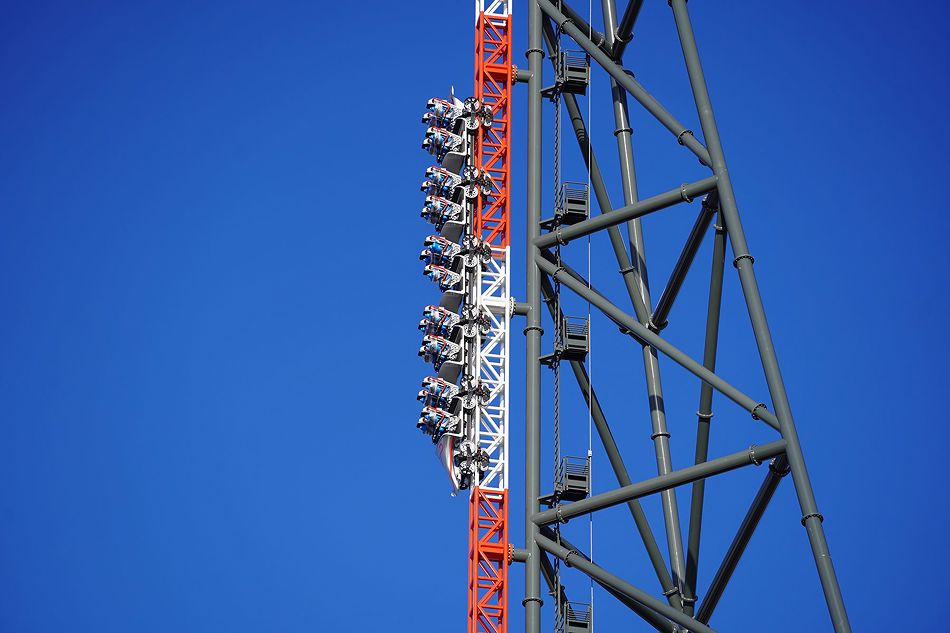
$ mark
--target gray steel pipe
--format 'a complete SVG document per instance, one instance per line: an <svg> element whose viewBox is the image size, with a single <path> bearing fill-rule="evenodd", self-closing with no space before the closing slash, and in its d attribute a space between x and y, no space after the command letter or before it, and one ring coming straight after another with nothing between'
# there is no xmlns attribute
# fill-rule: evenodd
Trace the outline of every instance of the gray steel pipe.
<svg viewBox="0 0 950 633"><path fill-rule="evenodd" d="M540 569L546 585L548 586L548 594L553 598L560 598L560 604L565 604L568 600L567 594L563 585L558 588L556 578L556 574L546 552L540 553Z"/></svg>
<svg viewBox="0 0 950 633"><path fill-rule="evenodd" d="M753 464L757 465L784 452L787 443L782 439L766 444L757 446L696 465L687 467L634 484L616 489L561 506L540 512L531 519L535 524L542 525L557 522L565 522L574 517L588 514L606 508L708 477L731 471L741 467Z"/></svg>
<svg viewBox="0 0 950 633"><path fill-rule="evenodd" d="M588 288L585 283L570 275L561 280L564 285L593 304L618 325L629 331L631 335L643 344L651 345L727 397L773 428L779 430L778 422L773 414L767 410L763 403L757 402L734 387L729 383L697 362L688 355L677 348L622 311L600 294ZM540 254L536 261L541 270L553 278L559 269L556 264L546 261Z"/></svg>
<svg viewBox="0 0 950 633"><path fill-rule="evenodd" d="M611 90L614 113L615 130L621 174L621 179L625 206L637 202L639 198L632 146L632 129L630 125L626 91L611 77ZM633 219L627 222L628 239L633 268L643 292L641 298L644 304L650 305L649 295L649 283L645 257L645 250L640 219ZM612 48L616 45L616 10L614 0L602 0L602 10L605 33L607 37L606 44Z"/></svg>
<svg viewBox="0 0 950 633"><path fill-rule="evenodd" d="M541 172L542 166L541 147L543 56L541 27L542 15L539 6L532 2L528 4L528 49L526 53L530 75L528 85L526 205L526 302L529 307L524 331L526 339L525 427L525 545L529 554L525 566L525 594L522 602L525 609L525 633L540 633L542 605L540 555L536 540L537 527L528 519L540 510L538 498L540 494L541 443L540 366L538 359L541 354L540 272L536 264L537 248L532 241L540 234L541 204Z"/></svg>
<svg viewBox="0 0 950 633"><path fill-rule="evenodd" d="M656 352L652 347L644 346L642 352L652 427L651 438L654 444L658 474L665 474L673 469L669 441L670 436L663 407L663 395L659 364ZM640 320L646 324L650 317L649 293L641 276L644 267L633 267L617 226L612 226L608 228L611 244L634 310ZM566 94L564 99L581 153L589 170L590 178L602 214L609 212L612 208L601 173L589 141L585 125L574 95ZM685 573L685 562L677 500L674 493L670 491L663 494L662 505L670 560L676 587L678 591ZM554 33L549 21L545 20L544 33L549 51L554 51ZM632 235L640 235L638 223Z"/></svg>
<svg viewBox="0 0 950 633"><path fill-rule="evenodd" d="M851 628L822 525L823 517L819 512L805 462L753 269L753 260L746 242L699 55L685 0L671 0L674 18L704 136L714 173L719 177L718 190L723 218L733 246L734 264L739 272L739 276L767 382L783 437L788 444L788 459L802 514L802 522L807 532L832 623L836 633L850 633Z"/></svg>
<svg viewBox="0 0 950 633"><path fill-rule="evenodd" d="M717 187L717 176L711 176L695 182L683 185L677 188L583 221L534 238L535 245L539 247L549 247L559 242L565 244L571 240L586 236L601 230L672 206L681 202L688 202L709 192Z"/></svg>
<svg viewBox="0 0 950 633"><path fill-rule="evenodd" d="M709 371L715 371L717 352L723 282L726 236L721 220L715 227L715 231L707 312L703 365ZM687 612L691 614L695 603L704 499L705 480L698 480L692 484L690 518L688 531L686 580L684 590L684 601L687 606ZM697 413L697 434L694 463L698 464L707 461L712 409L713 391L711 386L705 382L701 384L699 407Z"/></svg>
<svg viewBox="0 0 950 633"><path fill-rule="evenodd" d="M531 308L531 307L528 303L520 302L514 302L512 305L512 314L515 316L527 316Z"/></svg>
<svg viewBox="0 0 950 633"><path fill-rule="evenodd" d="M620 61L627 45L632 39L632 33L636 21L643 4L643 0L630 0L625 10L616 33L615 40L612 44L611 55L615 60Z"/></svg>
<svg viewBox="0 0 950 633"><path fill-rule="evenodd" d="M596 583L661 633L679 633L678 629L671 622L654 611L614 589L600 580L592 578ZM540 531L543 536L551 541L558 542L566 548L575 552L589 562L592 562L589 556L577 548L567 539L562 535L558 536L549 527L541 527Z"/></svg>
<svg viewBox="0 0 950 633"><path fill-rule="evenodd" d="M655 348L643 347L643 357L652 429L651 438L654 444L658 474L664 474L673 470L670 449L670 434L667 426L660 366ZM633 158L632 137L625 90L611 77L611 87L614 115L615 131L625 206L635 204L639 197ZM663 492L662 503L671 565L678 590L682 591L686 566L677 499L673 491ZM634 303L635 308L638 303L648 308L652 305L650 294L643 234L640 220L636 218L627 222L628 241L633 266L621 266L622 274L634 276L641 294ZM602 0L602 11L607 44L611 48L617 44L615 37L615 8L613 0ZM637 318L645 325L649 325L651 316L635 310ZM634 4L629 5L624 18L639 11L639 7Z"/></svg>
<svg viewBox="0 0 950 633"><path fill-rule="evenodd" d="M591 183L601 214L610 213L613 208L593 148L589 146L587 131L576 98L573 94L566 93L562 95L582 156L589 171ZM636 279L629 275L634 269L631 264L618 228L612 225L608 230L609 238L623 276L628 293L634 303L634 309L637 314L648 311L647 306L642 302ZM555 35L550 20L544 20L543 31L548 50L553 52Z"/></svg>
<svg viewBox="0 0 950 633"><path fill-rule="evenodd" d="M668 323L668 317L674 302L699 249L714 215L716 211L717 199L715 192L711 192L704 200L699 214L668 280L650 320L656 330L662 330Z"/></svg>
<svg viewBox="0 0 950 633"><path fill-rule="evenodd" d="M697 619L708 624L713 612L719 601L725 588L774 494L781 480L789 471L787 459L783 455L774 459L769 466L769 471L759 489L715 575L697 615Z"/></svg>
<svg viewBox="0 0 950 633"><path fill-rule="evenodd" d="M684 145L694 153L703 164L711 165L709 155L705 148L693 135L690 130L685 127L671 114L630 75L597 46L548 0L537 0L542 11L550 17L579 45L595 60L628 92Z"/></svg>
<svg viewBox="0 0 950 633"><path fill-rule="evenodd" d="M600 403L592 387L584 363L577 361L570 361L571 366L580 391L589 407L594 424L612 469L620 486L630 485L632 482ZM646 515L638 500L630 500L627 505L647 552L663 591L674 608L681 608L681 601L678 594L678 589L673 582ZM546 274L542 279L542 290L547 298L553 298L553 289ZM561 318L560 311L554 306L552 301L545 300L552 318L555 322Z"/></svg>
<svg viewBox="0 0 950 633"><path fill-rule="evenodd" d="M611 52L606 46L606 39L604 34L597 31L575 10L569 5L561 1L560 6L566 17L570 19L576 27L588 35L593 43L606 53Z"/></svg>
<svg viewBox="0 0 950 633"><path fill-rule="evenodd" d="M575 567L589 576L632 600L637 602L695 633L716 633L713 629L676 609L658 600L652 596L591 562L574 550L569 549L539 534L537 538L538 544L541 548L564 561L567 565Z"/></svg>

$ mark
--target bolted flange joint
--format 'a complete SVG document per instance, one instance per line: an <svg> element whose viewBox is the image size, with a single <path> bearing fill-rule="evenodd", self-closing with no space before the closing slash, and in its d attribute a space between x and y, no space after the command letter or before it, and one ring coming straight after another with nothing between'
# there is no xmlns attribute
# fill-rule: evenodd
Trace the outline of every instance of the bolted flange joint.
<svg viewBox="0 0 950 633"><path fill-rule="evenodd" d="M776 468L776 463L778 458L773 458L769 464L769 470L773 473L780 477L786 476L791 470L790 466L787 461L783 469Z"/></svg>
<svg viewBox="0 0 950 633"><path fill-rule="evenodd" d="M693 198L689 196L687 189L687 183L683 183L680 188L680 194L683 201L690 203L693 201Z"/></svg>
<svg viewBox="0 0 950 633"><path fill-rule="evenodd" d="M569 550L568 552L563 559L566 566L569 567L573 567L573 566L570 562L571 555L575 555L579 553L575 550Z"/></svg>
<svg viewBox="0 0 950 633"><path fill-rule="evenodd" d="M748 259L752 265L756 261L751 254L743 254L736 257L733 262L733 266L738 269L740 261L744 259Z"/></svg>
<svg viewBox="0 0 950 633"><path fill-rule="evenodd" d="M749 449L749 456L752 463L756 465L761 465L762 461L756 457L755 453L756 445L752 445Z"/></svg>

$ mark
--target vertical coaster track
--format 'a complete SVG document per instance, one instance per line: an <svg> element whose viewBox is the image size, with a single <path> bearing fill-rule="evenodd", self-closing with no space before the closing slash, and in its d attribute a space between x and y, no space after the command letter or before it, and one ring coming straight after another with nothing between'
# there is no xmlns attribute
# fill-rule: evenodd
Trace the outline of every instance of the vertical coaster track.
<svg viewBox="0 0 950 633"><path fill-rule="evenodd" d="M694 134L658 102L622 63L643 3L630 0L619 20L614 0L601 0L604 32L597 30L564 0L525 0L528 26L527 70L517 70L512 63L511 0L475 0L475 94L470 99L431 99L423 121L429 125L423 145L439 162L426 171L424 218L437 229L423 244L424 274L440 287L441 299L423 311L421 355L437 373L424 379L418 398L424 407L417 426L431 438L456 490L470 490L468 610L468 633L506 633L508 626L508 566L514 561L525 563L525 633L541 633L542 578L554 597L556 633L591 633L593 626L592 606L571 602L561 579L561 563L585 575L651 627L665 633L714 633L709 622L761 518L782 479L790 473L835 633L851 631L764 311L685 0L668 0L688 75L700 131ZM644 421L656 459L656 476L637 482L630 476L590 377L590 309L596 309L615 324L642 362L647 399ZM619 487L591 495L589 444L586 459L556 456L553 492L541 494L541 364L555 368L557 379L555 422L559 421L561 362L569 364ZM656 591L640 589L595 562L560 531L562 523L617 505L627 506L656 576ZM766 476L704 591L697 587L706 479L768 461ZM631 97L710 172L706 177L645 198L639 197L627 98ZM727 245L732 247L733 261L768 389L768 399L748 396L715 372ZM509 530L509 423L510 323L515 315L526 317L524 549L512 548ZM526 205L526 303L516 304L510 296L510 214L512 89L515 82L527 83ZM703 360L694 359L661 336L706 233L714 239ZM609 78L624 204L613 207L577 98L587 94L592 62ZM698 200L704 199L667 282L655 303L650 295L641 219ZM680 366L699 380L695 453L690 466L674 469L660 371L660 359ZM587 170L587 184L561 182L556 158L554 217L542 220L542 105L549 97L556 108L556 155L560 157L560 110L564 107ZM750 417L777 433L774 441L715 458L707 455L716 393L736 405L725 415ZM607 230L632 313L626 311L590 285L590 235ZM660 496L668 562L639 500L649 495ZM568 264L570 242L588 237L588 279ZM585 323L562 313L562 288L589 304ZM674 489L692 484L686 544ZM542 354L542 302L554 324L554 351ZM555 84L544 87L545 56L551 60ZM561 50L561 38L575 43L583 52ZM590 217L591 200L596 200L601 215Z"/></svg>

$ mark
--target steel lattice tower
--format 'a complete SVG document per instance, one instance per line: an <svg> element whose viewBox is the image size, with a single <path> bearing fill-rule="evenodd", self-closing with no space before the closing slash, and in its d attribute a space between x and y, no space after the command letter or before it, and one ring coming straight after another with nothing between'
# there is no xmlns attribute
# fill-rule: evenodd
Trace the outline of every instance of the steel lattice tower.
<svg viewBox="0 0 950 633"><path fill-rule="evenodd" d="M659 632L711 632L710 619L780 481L790 473L834 630L839 633L851 631L767 322L685 0L669 0L700 126L696 134L661 105L622 64L643 1L630 0L619 20L614 0L602 0L602 33L566 3L554 0L524 0L528 31L527 70L512 65L511 2L477 0L475 30L475 100L431 107L427 146L450 173L444 185L427 176L425 191L446 195L433 205L456 214L441 225L428 204L422 215L438 226L444 243L427 242L427 273L445 290L437 314L426 309L424 355L434 360L440 383L424 383L422 428L432 437L456 487L471 488L469 538L469 633L503 633L508 628L508 564L525 564L525 633L540 633L545 595L553 596L558 633L587 633L592 627L590 607L571 604L559 578L559 563L583 572ZM566 289L613 321L641 357L658 475L645 481L632 482L588 372L589 330L570 323L561 309L561 290ZM619 488L590 495L590 464L562 462L558 445L553 492L542 488L542 365L573 373ZM592 559L560 533L562 522L626 504L659 582L655 593L634 586ZM764 479L704 594L698 595L697 579L705 480L743 467L767 464ZM640 199L634 167L628 96L670 132L670 139L695 156L711 175ZM715 372L723 289L729 247L770 397L748 396ZM523 317L526 346L524 489L525 527L524 548L512 547L508 526L509 332L516 317ZM703 359L694 359L661 336L681 288L707 233L713 240ZM612 206L577 97L587 92L592 62L609 75L614 121L624 205ZM651 299L640 221L645 216L699 200L697 216L658 300ZM695 465L673 470L670 437L665 416L660 358L674 362L699 380ZM712 459L708 454L713 402L716 392L774 431L776 440ZM569 264L571 243L607 230L631 311L608 299ZM552 183L543 178L542 147L562 149L559 130L550 142L542 142L544 100L551 100L558 131L563 108L586 164L589 186L562 189L558 158ZM526 207L526 296L523 304L510 299L510 184L525 172ZM526 171L512 170L510 151L515 83L527 84ZM661 499L667 562L639 500L655 493ZM542 219L542 188L555 186L554 218ZM690 511L681 515L674 489L691 484ZM545 353L542 344L545 323L553 329L553 353ZM553 435L559 443L559 391L555 392ZM584 50L580 57L561 50L562 37ZM555 83L545 86L545 67L550 61ZM589 215L591 193L601 214Z"/></svg>

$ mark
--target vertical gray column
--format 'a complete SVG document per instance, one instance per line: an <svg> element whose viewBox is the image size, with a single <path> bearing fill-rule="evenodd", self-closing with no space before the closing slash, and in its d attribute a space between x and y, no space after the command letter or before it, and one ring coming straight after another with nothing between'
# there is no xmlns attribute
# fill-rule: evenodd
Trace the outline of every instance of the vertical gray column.
<svg viewBox="0 0 950 633"><path fill-rule="evenodd" d="M643 347L643 357L652 423L652 437L655 447L658 474L666 474L672 470L669 442L669 433L665 416L665 408L657 351L648 345ZM637 201L638 195L632 148L632 136L625 90L611 77L615 125L615 134L617 141L625 205L630 205ZM681 591L685 574L685 565L678 507L675 491L667 490L661 494L666 529L671 568L675 584ZM640 295L640 303L646 307L645 313L636 315L643 325L650 325L651 302L649 290L641 223L638 218L627 222L628 238L633 271L621 271L626 275L632 273L637 283ZM606 44L612 48L615 44L615 9L613 0L602 0Z"/></svg>
<svg viewBox="0 0 950 633"><path fill-rule="evenodd" d="M525 432L525 545L529 553L525 568L525 633L540 633L542 598L540 584L540 552L536 539L538 528L530 518L540 510L538 499L540 495L540 368L541 338L540 271L536 264L537 249L532 240L540 234L541 194L541 139L543 54L542 45L542 14L536 0L529 0L528 5L528 49L526 53L530 75L528 87L526 203L526 300L530 307L524 332L526 337Z"/></svg>
<svg viewBox="0 0 950 633"><path fill-rule="evenodd" d="M702 68L685 0L670 0L706 145L718 183L720 206L735 256L734 264L737 268L773 405L782 435L786 442L786 453L802 513L802 523L807 532L833 625L837 633L850 633L851 629L830 555L813 491L800 444L753 270L753 259L749 252L743 231Z"/></svg>
<svg viewBox="0 0 950 633"><path fill-rule="evenodd" d="M726 233L720 215L717 214L710 281L704 349L704 366L711 371L715 371L717 353L726 243ZM687 547L687 564L683 599L687 607L687 613L692 615L696 596L696 591L704 498L705 478L693 483L692 488ZM695 464L704 463L708 457L710 423L712 416L713 389L708 383L702 382L699 406L697 413L698 418L695 457Z"/></svg>
<svg viewBox="0 0 950 633"><path fill-rule="evenodd" d="M638 200L638 193L632 149L632 130L630 126L626 91L611 77L611 86L615 123L615 136L617 140L625 204L631 204ZM640 219L635 219L627 222L628 236L633 266L641 287L648 287L648 279L645 264L645 254ZM602 0L602 9L606 42L609 47L615 46L616 12L614 0Z"/></svg>
<svg viewBox="0 0 950 633"><path fill-rule="evenodd" d="M632 482L594 389L591 384L584 364L578 361L570 361L580 391L589 407L592 418L608 459L620 486L630 485ZM682 605L679 597L674 589L674 585L647 518L638 500L633 500L627 504L633 518L663 591L672 607L680 609ZM548 277L542 274L541 282L544 299L553 320L559 320L562 316L560 310L553 305L553 287Z"/></svg>

